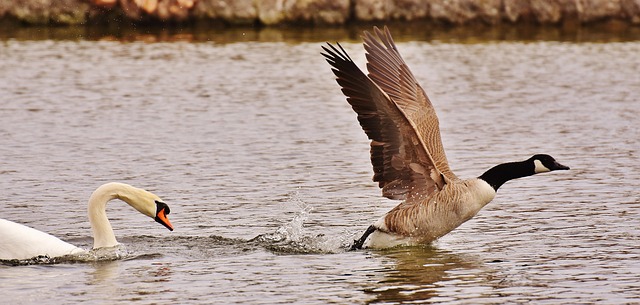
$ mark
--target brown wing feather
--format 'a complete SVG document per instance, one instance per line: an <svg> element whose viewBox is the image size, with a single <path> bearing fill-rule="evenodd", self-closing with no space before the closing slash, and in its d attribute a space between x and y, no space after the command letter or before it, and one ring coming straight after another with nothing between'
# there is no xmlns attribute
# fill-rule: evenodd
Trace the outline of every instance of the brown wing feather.
<svg viewBox="0 0 640 305"><path fill-rule="evenodd" d="M349 103L357 114L360 124L367 135L371 140L371 160L374 171L373 180L378 182L383 191L383 196L393 199L402 199L425 196L440 188L445 183L441 175L436 169L415 126L406 116L398 105L375 83L359 69L338 43L339 50L329 43L328 48L323 46L325 53L322 54L332 66L338 82Z"/></svg>
<svg viewBox="0 0 640 305"><path fill-rule="evenodd" d="M374 31L377 37L365 31L363 36L366 55L368 61L367 66L370 78L399 106L410 121L415 125L417 133L425 145L429 155L433 161L438 172L445 176L449 181L458 179L449 167L442 143L439 128L439 122L434 108L422 87L419 84L399 53L388 28L384 26L384 32L374 26Z"/></svg>

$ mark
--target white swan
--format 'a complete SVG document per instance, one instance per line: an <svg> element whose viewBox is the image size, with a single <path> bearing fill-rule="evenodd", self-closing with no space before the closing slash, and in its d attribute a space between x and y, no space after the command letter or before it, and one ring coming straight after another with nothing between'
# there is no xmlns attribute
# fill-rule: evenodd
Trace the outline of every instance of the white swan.
<svg viewBox="0 0 640 305"><path fill-rule="evenodd" d="M88 216L93 231L94 243L93 249L118 246L117 241L110 223L106 215L106 204L113 199L119 199L127 203L143 214L149 216L173 232L173 227L166 215L170 213L169 207L157 196L147 191L126 184L113 182L104 184L95 190L89 199L88 208ZM5 219L0 219L0 260L28 259L40 256L47 256L51 258L67 255L85 253L86 251L46 233L37 230Z"/></svg>
<svg viewBox="0 0 640 305"><path fill-rule="evenodd" d="M493 167L477 178L462 180L451 171L442 144L436 112L425 92L419 84L400 55L387 27L383 31L374 26L375 35L365 31L363 36L366 52L368 76L363 73L339 44L339 49L330 44L325 49L323 55L332 67L338 83L357 116L362 128L371 140L370 152L374 173L373 181L378 182L384 196L391 199L404 201L371 225L353 245L352 250L366 247L377 248L428 243L446 234L473 217L494 198L499 187L510 180L545 172L570 169L548 155L538 154L524 161L504 163Z"/></svg>

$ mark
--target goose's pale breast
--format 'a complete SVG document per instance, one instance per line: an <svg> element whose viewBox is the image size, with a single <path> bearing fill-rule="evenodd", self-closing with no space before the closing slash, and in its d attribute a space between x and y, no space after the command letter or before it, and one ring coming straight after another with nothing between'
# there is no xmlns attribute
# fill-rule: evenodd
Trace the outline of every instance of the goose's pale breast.
<svg viewBox="0 0 640 305"><path fill-rule="evenodd" d="M417 244L430 242L448 233L473 217L487 204L495 197L496 192L489 184L480 179L471 179L469 180L462 180L446 185L443 190L420 202L403 202L377 221L374 225L381 230L373 233L364 246L368 247L382 248L403 244Z"/></svg>

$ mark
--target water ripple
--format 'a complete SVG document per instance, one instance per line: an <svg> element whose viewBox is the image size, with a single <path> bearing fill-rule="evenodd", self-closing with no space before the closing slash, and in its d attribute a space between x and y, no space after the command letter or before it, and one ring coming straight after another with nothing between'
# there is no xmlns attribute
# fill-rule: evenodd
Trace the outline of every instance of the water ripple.
<svg viewBox="0 0 640 305"><path fill-rule="evenodd" d="M438 303L633 303L638 299L640 188L638 108L640 43L502 42L470 44L411 41L399 43L399 48L438 110L445 148L453 170L461 177L475 177L496 163L524 159L535 153L549 153L573 170L510 181L479 215L431 246L380 251L344 251L344 246L396 203L383 198L372 179L367 140L321 56L318 43L248 42L157 43L98 41L5 41L0 46L0 117L0 199L3 203L2 217L29 225L85 247L91 244L89 225L85 217L86 200L96 187L106 181L124 181L153 191L170 205L175 232L170 232L121 203L111 203L107 209L117 236L133 255L122 260L75 264L0 266L0 283L9 303L40 304L45 298L52 303L198 303L287 304ZM365 60L360 42L342 44L362 67Z"/></svg>

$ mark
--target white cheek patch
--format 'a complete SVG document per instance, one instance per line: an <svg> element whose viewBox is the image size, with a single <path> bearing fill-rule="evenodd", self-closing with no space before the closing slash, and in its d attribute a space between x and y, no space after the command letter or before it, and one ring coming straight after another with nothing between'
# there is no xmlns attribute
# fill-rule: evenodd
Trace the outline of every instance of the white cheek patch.
<svg viewBox="0 0 640 305"><path fill-rule="evenodd" d="M534 171L536 174L539 173L550 172L550 169L543 165L541 161L537 160L534 160L534 163L535 167Z"/></svg>

